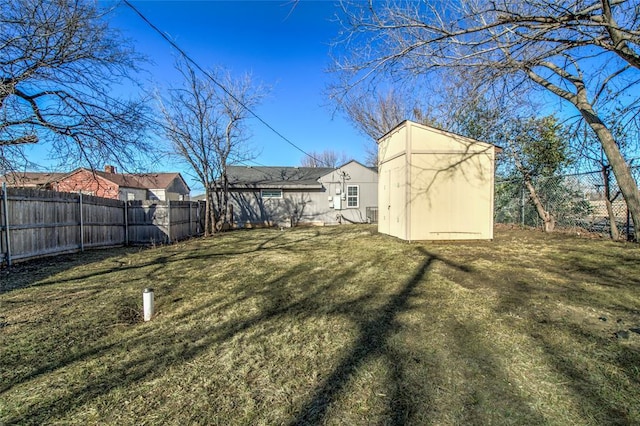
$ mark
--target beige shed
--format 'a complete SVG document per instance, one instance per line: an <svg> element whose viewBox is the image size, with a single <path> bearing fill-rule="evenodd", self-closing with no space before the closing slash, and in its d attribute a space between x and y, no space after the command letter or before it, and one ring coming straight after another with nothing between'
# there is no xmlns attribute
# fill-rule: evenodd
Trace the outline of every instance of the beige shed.
<svg viewBox="0 0 640 426"><path fill-rule="evenodd" d="M379 165L378 226L379 231L405 240L447 240L493 239L493 224L495 153L498 148L493 145L481 142L407 120L401 123L378 140Z"/></svg>

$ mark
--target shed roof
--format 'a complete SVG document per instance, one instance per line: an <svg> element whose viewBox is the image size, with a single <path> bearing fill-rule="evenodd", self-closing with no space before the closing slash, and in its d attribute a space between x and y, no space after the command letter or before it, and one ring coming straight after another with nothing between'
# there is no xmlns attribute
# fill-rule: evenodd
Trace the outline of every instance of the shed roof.
<svg viewBox="0 0 640 426"><path fill-rule="evenodd" d="M410 125L420 127L439 133L447 135L460 140L465 140L471 143L476 143L485 144L489 146L493 146L498 153L502 152L502 148L500 146L490 143L481 141L461 135L432 126L420 123L415 122L411 120L404 120L390 130L375 141L379 144L382 140L386 138L392 133L403 127Z"/></svg>
<svg viewBox="0 0 640 426"><path fill-rule="evenodd" d="M278 167L262 166L258 167L250 166L228 166L227 173L230 187L235 188L289 188L293 189L304 188L321 188L322 186L318 179L336 169L332 168L322 167Z"/></svg>

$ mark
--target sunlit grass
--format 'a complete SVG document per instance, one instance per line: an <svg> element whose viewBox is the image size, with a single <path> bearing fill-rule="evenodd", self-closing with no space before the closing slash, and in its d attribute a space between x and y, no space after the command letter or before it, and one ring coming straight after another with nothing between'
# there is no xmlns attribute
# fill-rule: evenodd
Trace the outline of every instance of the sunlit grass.
<svg viewBox="0 0 640 426"><path fill-rule="evenodd" d="M1 274L0 327L0 424L475 424L640 424L640 335L630 330L640 328L640 250L634 245L566 235L546 235L533 231L498 229L495 241L409 243L376 233L374 227L338 227L240 231L153 249L115 249L24 264ZM141 322L143 288L155 288L156 314L151 322Z"/></svg>

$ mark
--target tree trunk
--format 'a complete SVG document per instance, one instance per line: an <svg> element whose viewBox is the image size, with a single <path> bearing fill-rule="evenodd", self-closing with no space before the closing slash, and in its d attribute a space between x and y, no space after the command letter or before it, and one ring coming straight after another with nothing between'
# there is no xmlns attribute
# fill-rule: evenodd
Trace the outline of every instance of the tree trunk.
<svg viewBox="0 0 640 426"><path fill-rule="evenodd" d="M617 182L619 188L624 198L634 225L634 241L640 241L640 196L636 182L627 163L621 153L612 134L595 113L586 100L586 96L579 94L578 97L580 100L577 105L583 117L596 134L602 146Z"/></svg>
<svg viewBox="0 0 640 426"><path fill-rule="evenodd" d="M615 240L619 240L619 229L618 231L614 210L613 212L612 202L607 198L605 201L609 221L610 229L610 235L611 239Z"/></svg>
<svg viewBox="0 0 640 426"><path fill-rule="evenodd" d="M228 214L230 213L229 208L229 190L228 179L226 166L225 164L221 178L222 182L222 196L223 204L222 208L223 214L223 220L224 224L230 224L233 218Z"/></svg>
<svg viewBox="0 0 640 426"><path fill-rule="evenodd" d="M212 210L212 218L213 232L216 233L222 230L223 228L224 217L225 215L223 208L223 200L222 191L216 182L215 187L215 206Z"/></svg>
<svg viewBox="0 0 640 426"><path fill-rule="evenodd" d="M211 191L208 184L205 189L205 219L204 236L207 237L211 235L212 225L211 219L212 213L211 215L213 204L213 199Z"/></svg>
<svg viewBox="0 0 640 426"><path fill-rule="evenodd" d="M534 204L537 213L539 217L543 222L543 230L548 233L553 232L555 228L555 217L545 209L543 204L539 197L535 188L531 180L531 176L528 170L526 170L522 163L516 150L510 145L514 161L517 169L522 175L524 183L529 193L531 199Z"/></svg>
<svg viewBox="0 0 640 426"><path fill-rule="evenodd" d="M609 177L610 169L607 165L603 165L602 170L604 187L605 197L605 202L609 221L610 229L610 235L613 240L619 240L619 231L617 227L616 219L615 214L612 203L613 200L610 193L610 181Z"/></svg>
<svg viewBox="0 0 640 426"><path fill-rule="evenodd" d="M228 221L230 228L233 228L234 224L233 215L233 204L229 204L227 209L227 213Z"/></svg>
<svg viewBox="0 0 640 426"><path fill-rule="evenodd" d="M555 228L555 217L549 212L545 209L540 199L537 194L537 192L531 181L529 177L525 177L524 182L527 189L530 195L530 197L536 209L538 215L543 222L543 230L548 233L553 232Z"/></svg>

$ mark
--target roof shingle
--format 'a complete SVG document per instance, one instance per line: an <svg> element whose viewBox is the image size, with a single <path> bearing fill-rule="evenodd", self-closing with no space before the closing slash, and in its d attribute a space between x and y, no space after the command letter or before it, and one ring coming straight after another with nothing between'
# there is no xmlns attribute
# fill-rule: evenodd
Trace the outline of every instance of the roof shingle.
<svg viewBox="0 0 640 426"><path fill-rule="evenodd" d="M322 187L318 180L319 178L335 170L334 168L320 167L271 167L263 166L259 167L249 166L228 166L227 173L230 187L235 188L288 188L311 187Z"/></svg>

